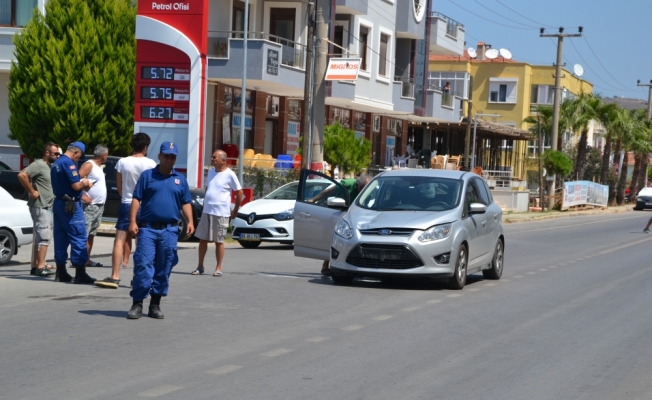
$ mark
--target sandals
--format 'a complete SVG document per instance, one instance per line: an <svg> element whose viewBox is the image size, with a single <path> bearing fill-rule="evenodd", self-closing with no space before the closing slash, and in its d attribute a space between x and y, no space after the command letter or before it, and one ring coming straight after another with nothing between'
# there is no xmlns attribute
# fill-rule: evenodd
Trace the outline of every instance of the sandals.
<svg viewBox="0 0 652 400"><path fill-rule="evenodd" d="M214 277L220 277L222 276L222 272L220 271L215 271L213 274Z"/></svg>
<svg viewBox="0 0 652 400"><path fill-rule="evenodd" d="M198 268L190 273L192 274L190 275L199 275L204 274L204 270L199 268Z"/></svg>
<svg viewBox="0 0 652 400"><path fill-rule="evenodd" d="M86 264L86 267L104 267L104 265L98 262L93 261L89 263L91 264Z"/></svg>

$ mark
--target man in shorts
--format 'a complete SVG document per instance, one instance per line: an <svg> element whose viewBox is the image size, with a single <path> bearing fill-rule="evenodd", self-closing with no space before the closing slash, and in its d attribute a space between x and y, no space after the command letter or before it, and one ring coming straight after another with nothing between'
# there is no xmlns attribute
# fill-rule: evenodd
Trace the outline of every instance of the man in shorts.
<svg viewBox="0 0 652 400"><path fill-rule="evenodd" d="M42 159L36 160L27 167L18 173L18 179L27 192L29 196L28 204L34 227L36 248L36 267L31 269L30 274L40 276L49 276L55 273L45 262L48 247L51 241L53 228L53 223L52 208L54 201L54 196L52 188L50 172L52 163L60 156L61 152L57 144L49 142L45 144Z"/></svg>
<svg viewBox="0 0 652 400"><path fill-rule="evenodd" d="M202 215L194 236L200 239L198 254L199 258L198 267L191 273L195 275L204 274L204 260L209 242L215 242L217 264L213 276L218 277L222 276L222 263L225 251L223 242L229 225L229 218L236 218L243 195L242 188L234 172L227 167L227 154L221 150L216 150L212 157L212 164L214 168L209 171L206 181L206 190ZM232 190L237 192L234 210L230 209Z"/></svg>
<svg viewBox="0 0 652 400"><path fill-rule="evenodd" d="M131 244L133 236L129 231L130 213L134 189L139 178L142 172L156 167L156 162L146 157L149 145L151 141L150 137L145 133L136 133L133 137L131 142L132 150L132 155L128 157L120 159L116 165L116 185L118 191L122 198L119 210L112 256L112 272L110 277L94 282L98 287L117 289L120 281L120 269L128 266L129 255L131 251Z"/></svg>
<svg viewBox="0 0 652 400"><path fill-rule="evenodd" d="M90 261L90 256L93 246L94 238L101 223L102 216L107 196L107 192L105 176L102 166L106 161L108 157L108 149L105 145L99 144L95 147L93 158L87 161L80 167L79 172L80 176L85 177L93 182L93 186L90 190L82 192L82 206L84 213L86 224L86 230L88 235L87 244L87 249L89 257L85 267L102 267L103 265L99 263Z"/></svg>

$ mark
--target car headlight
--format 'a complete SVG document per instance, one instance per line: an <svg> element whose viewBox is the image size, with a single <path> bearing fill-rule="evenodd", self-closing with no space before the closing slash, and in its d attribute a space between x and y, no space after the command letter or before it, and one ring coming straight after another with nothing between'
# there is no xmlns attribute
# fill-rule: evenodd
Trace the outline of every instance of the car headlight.
<svg viewBox="0 0 652 400"><path fill-rule="evenodd" d="M418 237L418 241L425 242L447 238L450 234L452 226L452 222L447 224L437 225L432 227L428 229Z"/></svg>
<svg viewBox="0 0 652 400"><path fill-rule="evenodd" d="M204 204L204 198L199 196L197 196L196 195L195 200L199 205L203 206Z"/></svg>
<svg viewBox="0 0 652 400"><path fill-rule="evenodd" d="M637 202L644 202L644 199L640 197L637 197Z"/></svg>
<svg viewBox="0 0 652 400"><path fill-rule="evenodd" d="M293 208L278 213L274 215L274 219L275 219L279 221L290 220L294 218L294 210Z"/></svg>
<svg viewBox="0 0 652 400"><path fill-rule="evenodd" d="M352 231L349 224L343 219L341 219L337 224L335 227L334 231L337 235L342 237L346 239L350 239L353 236Z"/></svg>

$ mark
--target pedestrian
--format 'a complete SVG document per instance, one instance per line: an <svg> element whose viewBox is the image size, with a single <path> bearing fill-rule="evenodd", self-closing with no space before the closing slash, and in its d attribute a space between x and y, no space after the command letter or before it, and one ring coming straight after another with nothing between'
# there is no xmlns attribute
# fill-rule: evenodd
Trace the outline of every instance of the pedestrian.
<svg viewBox="0 0 652 400"><path fill-rule="evenodd" d="M148 317L159 319L165 318L160 308L161 298L167 295L171 270L178 262L177 247L180 213L181 209L188 221L187 234L191 235L194 230L192 215L190 191L186 179L173 168L178 154L177 144L167 141L162 143L158 157L160 163L155 168L144 171L136 184L131 205L129 231L137 237L137 248L134 254L134 274L133 287L130 294L134 302L127 316L128 320L141 318L144 299L151 295Z"/></svg>
<svg viewBox="0 0 652 400"><path fill-rule="evenodd" d="M352 203L357 196L371 180L370 176L366 174L361 174L356 178L344 179L339 182L349 193L349 199ZM337 186L333 186L321 192L312 198L307 200L307 202L315 203L317 201L321 199L327 199L337 194ZM324 260L321 271L321 274L325 276L331 276L332 274L329 268L329 260Z"/></svg>
<svg viewBox="0 0 652 400"><path fill-rule="evenodd" d="M70 256L72 267L76 269L74 284L92 284L95 280L86 273L85 266L88 259L86 244L87 239L84 214L80 203L81 191L90 189L93 185L91 181L86 178L82 179L79 174L76 163L84 156L85 144L81 142L74 142L69 144L65 152L52 164L51 175L51 181L54 195L53 212L54 227L53 234L54 239L56 268L55 281L60 282L70 282L74 279L67 273L66 262L68 258L68 249L70 245Z"/></svg>
<svg viewBox="0 0 652 400"><path fill-rule="evenodd" d="M27 192L29 197L28 204L33 223L36 249L32 257L36 265L30 271L30 275L43 276L49 276L55 274L51 266L45 263L48 246L51 242L53 227L52 207L54 202L54 195L50 177L52 163L57 160L61 153L57 144L48 141L44 147L43 156L18 173L18 179Z"/></svg>
<svg viewBox="0 0 652 400"><path fill-rule="evenodd" d="M212 156L213 169L209 170L206 182L206 189L202 215L195 236L200 239L198 254L198 267L190 274L195 275L204 274L204 260L209 242L214 242L217 263L213 276L218 277L222 276L222 263L225 251L224 242L229 224L231 219L236 218L243 195L242 188L235 173L227 167L227 154L221 150L216 150ZM236 202L233 210L230 209L232 191L236 193Z"/></svg>
<svg viewBox="0 0 652 400"><path fill-rule="evenodd" d="M156 161L146 157L151 138L145 133L136 133L132 138L131 144L132 150L132 156L120 159L116 164L116 186L121 198L121 202L118 213L112 256L112 267L111 276L94 283L98 286L104 288L117 289L120 281L120 268L127 268L131 251L131 247L133 236L129 231L130 213L133 191L142 172L156 167Z"/></svg>
<svg viewBox="0 0 652 400"><path fill-rule="evenodd" d="M107 192L105 176L102 166L106 161L108 157L108 149L105 145L99 144L94 149L93 159L87 161L80 167L79 171L80 177L86 177L93 183L93 187L87 191L82 192L82 206L84 213L86 223L87 239L87 250L89 257L85 267L103 267L101 263L91 261L90 257L93 245L94 238L101 223L104 207L107 197Z"/></svg>

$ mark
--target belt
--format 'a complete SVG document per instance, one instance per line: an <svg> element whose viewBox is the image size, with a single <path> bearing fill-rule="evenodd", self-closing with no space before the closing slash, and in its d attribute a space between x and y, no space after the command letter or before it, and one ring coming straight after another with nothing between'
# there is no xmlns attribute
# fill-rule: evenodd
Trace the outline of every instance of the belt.
<svg viewBox="0 0 652 400"><path fill-rule="evenodd" d="M55 199L62 201L67 201L62 197L57 197L59 196L55 197ZM71 197L75 202L76 200L76 202L81 200L80 198L76 197Z"/></svg>
<svg viewBox="0 0 652 400"><path fill-rule="evenodd" d="M165 229L169 227L178 226L178 221L172 222L153 222L139 221L138 223L138 227L141 228L149 228L158 230Z"/></svg>

